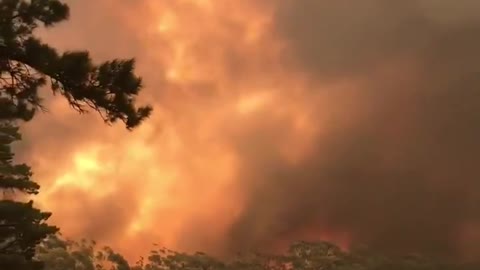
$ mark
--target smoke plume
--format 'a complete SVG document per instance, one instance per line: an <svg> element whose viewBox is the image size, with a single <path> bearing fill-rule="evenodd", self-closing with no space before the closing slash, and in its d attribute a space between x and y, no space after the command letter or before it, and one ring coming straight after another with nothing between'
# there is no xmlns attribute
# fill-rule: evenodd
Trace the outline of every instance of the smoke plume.
<svg viewBox="0 0 480 270"><path fill-rule="evenodd" d="M333 231L333 235L347 235L351 244L366 244L373 248L390 252L421 252L455 256L464 254L462 239L478 246L479 240L465 235L465 227L472 224L479 231L480 173L476 164L480 161L480 81L478 65L480 58L475 52L480 46L480 19L471 10L478 10L478 3L473 1L365 1L287 1L276 1L275 30L287 40L293 65L306 73L311 80L320 84L307 90L322 95L329 114L326 120L322 113L323 108L311 113L311 125L323 125L322 129L310 145L307 154L294 165L271 156L270 141L261 139L258 134L266 134L275 139L291 128L283 123L274 126L259 124L255 130L240 139L239 151L243 153L248 148L239 177L247 194L246 206L230 231L230 243L235 247L255 247L259 244L269 244L285 235L291 235L306 229L316 231ZM321 88L322 82L333 84L348 80L349 87L338 89ZM283 144L289 144L289 138L285 138Z"/></svg>
<svg viewBox="0 0 480 270"><path fill-rule="evenodd" d="M294 240L329 240L346 247L363 244L388 253L423 252L435 255L459 257L480 255L480 172L477 165L480 160L480 53L479 1L391 0L322 0L214 1L202 0L132 1L71 1L72 20L59 28L39 33L43 38L64 50L88 48L96 59L102 60L114 57L136 57L138 70L145 80L146 89L141 101L154 104L155 114L135 132L128 133L120 126L106 127L95 115L77 116L60 99L48 98L50 111L24 127L25 142L19 149L21 158L31 163L42 188L40 202L66 234L75 237L91 237L130 253L148 250L152 241L182 250L201 250L221 254L252 249L276 249Z"/></svg>

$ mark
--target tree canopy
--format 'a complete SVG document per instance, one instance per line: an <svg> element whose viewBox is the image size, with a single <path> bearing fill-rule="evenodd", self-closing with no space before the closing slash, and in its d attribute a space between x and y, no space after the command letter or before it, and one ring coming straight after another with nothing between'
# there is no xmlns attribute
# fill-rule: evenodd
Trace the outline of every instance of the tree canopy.
<svg viewBox="0 0 480 270"><path fill-rule="evenodd" d="M142 79L134 74L135 60L131 59L122 60L116 59L95 65L89 55L88 51L69 51L60 53L55 49L34 36L34 30L40 26L50 27L68 19L69 9L67 5L58 0L1 0L0 5L0 119L17 119L30 120L42 105L39 89L43 87L50 87L54 93L58 93L65 97L73 108L82 113L92 109L98 112L106 123L112 123L119 120L123 121L128 129L134 128L150 115L152 108L148 106L136 107L135 98L142 88Z"/></svg>
<svg viewBox="0 0 480 270"><path fill-rule="evenodd" d="M448 264L417 256L407 256L399 258L389 258L363 250L343 251L335 245L325 242L299 242L292 245L287 252L280 254L250 253L240 255L234 258L221 260L203 253L188 253L178 252L163 248L154 250L145 258L141 258L137 263L129 265L122 255L107 247L99 248L95 242L83 240L79 242L66 241L54 235L39 246L38 257L45 261L46 270L192 270L469 270L480 269L478 264Z"/></svg>

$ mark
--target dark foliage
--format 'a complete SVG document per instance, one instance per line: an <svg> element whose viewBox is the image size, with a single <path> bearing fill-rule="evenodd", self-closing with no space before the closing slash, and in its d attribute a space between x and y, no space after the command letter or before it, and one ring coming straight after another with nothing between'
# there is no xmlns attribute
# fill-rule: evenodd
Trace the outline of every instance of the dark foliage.
<svg viewBox="0 0 480 270"><path fill-rule="evenodd" d="M30 167L24 164L14 164L11 143L21 139L15 124L17 120L30 121L38 109L44 109L39 91L43 88L50 87L53 92L66 98L70 105L81 114L91 109L96 110L107 124L121 120L129 130L139 125L151 112L151 106L139 107L135 106L135 98L142 88L141 79L134 74L134 59L108 61L95 66L87 51L69 51L60 53L34 36L34 30L39 27L50 27L69 18L69 9L67 5L57 0L0 0L0 190L4 193L0 200L0 269L14 269L19 270L42 269L42 263L34 259L37 246L49 235L54 234L58 229L45 223L51 214L35 208L32 200L25 202L20 199L39 193L39 185L32 180Z"/></svg>
<svg viewBox="0 0 480 270"><path fill-rule="evenodd" d="M142 88L141 79L134 74L135 61L133 59L108 61L97 65L93 63L87 51L71 51L60 53L34 36L33 32L38 26L50 27L68 18L69 12L68 6L57 0L1 0L0 5L0 118L31 120L37 108L42 108L41 99L38 93L39 89L44 86L50 86L53 91L64 96L72 107L82 113L87 112L89 108L98 111L107 124L122 120L128 129L134 128L150 114L152 108L148 106L136 108L135 99Z"/></svg>
<svg viewBox="0 0 480 270"><path fill-rule="evenodd" d="M13 197L18 197L22 194L30 195L37 194L40 186L31 179L32 174L30 168L24 164L14 164L11 144L21 138L17 128L8 121L4 121L0 123L0 187L3 197L0 201L0 269L40 269L42 265L39 261L34 260L35 250L38 244L49 235L54 234L58 229L45 223L51 214L47 212L43 212L33 206L33 201L23 202L19 200L13 200Z"/></svg>
<svg viewBox="0 0 480 270"><path fill-rule="evenodd" d="M57 237L51 237L40 246L38 254L41 259L45 261L46 270L68 270L78 269L101 270L109 269L116 270L469 270L480 269L478 264L449 264L441 263L419 256L408 256L397 258L389 258L363 250L343 251L336 246L326 242L318 242L314 243L302 242L293 244L286 253L277 255L255 253L245 254L226 260L220 260L200 252L192 254L177 252L164 248L153 250L147 258L142 258L134 265L129 265L121 255L108 248L98 249L94 242L85 241L77 242L61 240Z"/></svg>

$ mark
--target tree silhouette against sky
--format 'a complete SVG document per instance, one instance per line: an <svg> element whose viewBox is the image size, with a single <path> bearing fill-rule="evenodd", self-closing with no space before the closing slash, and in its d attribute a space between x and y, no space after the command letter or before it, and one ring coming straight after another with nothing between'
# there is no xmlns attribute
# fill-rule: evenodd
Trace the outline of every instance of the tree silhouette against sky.
<svg viewBox="0 0 480 270"><path fill-rule="evenodd" d="M35 208L32 200L24 202L17 198L38 194L39 185L31 179L32 173L30 167L25 164L14 164L11 144L21 138L17 128L19 120L28 121L32 119L37 111L44 109L39 91L50 88L55 94L63 96L74 110L83 113L93 110L98 112L107 125L121 120L129 130L133 129L149 116L152 110L150 106L137 107L135 98L142 89L142 79L134 74L135 59L114 60L95 65L89 55L88 51L69 51L60 53L55 49L34 36L34 30L40 27L51 27L68 19L69 9L67 5L57 0L0 0L0 190L4 193L13 193L17 199L2 197L0 203L0 269L13 269L17 270L42 269L42 264L34 260L36 246L49 235L56 233L59 229L45 223L51 214Z"/></svg>

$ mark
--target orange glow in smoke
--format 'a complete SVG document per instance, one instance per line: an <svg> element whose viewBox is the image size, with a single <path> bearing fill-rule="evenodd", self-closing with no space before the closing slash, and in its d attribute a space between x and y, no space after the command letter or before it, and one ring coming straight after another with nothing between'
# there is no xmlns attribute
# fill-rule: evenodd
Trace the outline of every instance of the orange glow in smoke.
<svg viewBox="0 0 480 270"><path fill-rule="evenodd" d="M287 68L283 62L282 41L275 38L270 29L271 11L267 5L261 5L256 1L212 1L208 0L140 1L130 4L103 0L94 8L88 5L72 4L72 21L67 24L68 31L56 30L44 33L46 39L62 48L87 48L98 58L125 57L124 53L137 59L139 73L144 77L146 88L141 99L155 106L154 116L133 132L127 133L122 126L106 127L95 116L77 116L63 103L55 100L52 114L40 116L38 122L26 127L26 133L37 134L41 124L68 126L71 121L84 126L73 134L62 137L62 142L41 143L33 150L44 154L34 156L34 169L43 183L40 199L42 207L54 213L52 221L60 226L66 236L95 238L135 257L150 249L153 242L170 247L189 250L198 249L215 252L222 233L242 209L242 193L238 188L234 178L240 157L231 144L232 137L253 123L266 117L283 120L288 143L278 144L279 152L292 163L302 159L308 152L310 140L319 132L319 115L312 115L311 110L318 107L318 97L305 95L303 76ZM111 46L96 40L109 35L123 36L123 42ZM94 43L80 38L85 37L95 34ZM93 17L87 23L84 19L86 14ZM107 228L90 224L108 224ZM103 16L105 12L114 16L107 18ZM106 20L113 20L107 26L103 26ZM51 165L51 159L55 159L55 166ZM59 149L52 152L52 146ZM310 123L316 121L315 128Z"/></svg>

